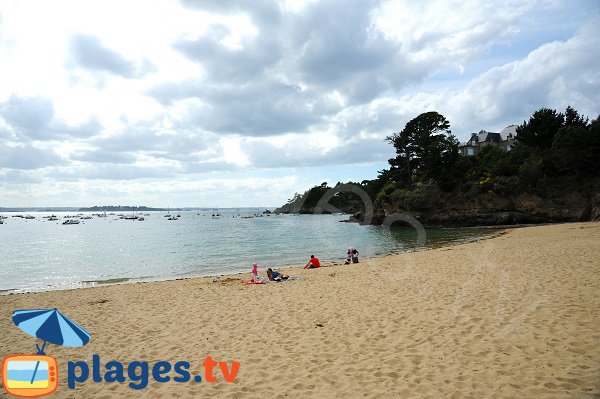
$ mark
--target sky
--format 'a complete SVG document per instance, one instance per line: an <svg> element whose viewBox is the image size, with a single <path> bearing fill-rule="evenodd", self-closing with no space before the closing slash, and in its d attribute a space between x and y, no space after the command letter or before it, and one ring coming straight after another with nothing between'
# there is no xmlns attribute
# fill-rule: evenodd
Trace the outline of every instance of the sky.
<svg viewBox="0 0 600 399"><path fill-rule="evenodd" d="M3 0L0 4L0 207L135 205L162 207L268 207L281 205L295 194L318 184L373 179L394 155L394 148L384 140L422 112L437 111L450 121L452 133L462 142L479 130L498 131L511 124L520 124L542 106L562 110L569 105L592 119L600 113L600 0L413 1L316 0L296 1L193 1L133 0L123 1Z"/></svg>

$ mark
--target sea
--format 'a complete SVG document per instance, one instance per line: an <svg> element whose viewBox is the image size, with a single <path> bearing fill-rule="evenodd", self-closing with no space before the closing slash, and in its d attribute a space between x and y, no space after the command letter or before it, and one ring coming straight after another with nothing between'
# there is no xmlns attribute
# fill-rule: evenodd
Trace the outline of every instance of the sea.
<svg viewBox="0 0 600 399"><path fill-rule="evenodd" d="M283 215L258 213L251 210L228 209L216 211L198 211L126 213L120 215L108 213L103 217L90 213L66 212L54 213L58 220L50 222L48 212L0 214L4 223L0 225L0 294L68 289L124 282L166 280L199 276L217 276L251 271L252 263L257 262L261 273L268 267L276 268L293 265L304 265L313 254L323 262L343 263L349 246L357 248L362 258L417 250L477 239L494 234L495 230L472 228L439 228L425 229L424 235L412 227L393 227L369 226L345 222L350 215ZM136 216L144 219L123 220L123 216ZM79 220L78 224L62 224L68 220Z"/></svg>

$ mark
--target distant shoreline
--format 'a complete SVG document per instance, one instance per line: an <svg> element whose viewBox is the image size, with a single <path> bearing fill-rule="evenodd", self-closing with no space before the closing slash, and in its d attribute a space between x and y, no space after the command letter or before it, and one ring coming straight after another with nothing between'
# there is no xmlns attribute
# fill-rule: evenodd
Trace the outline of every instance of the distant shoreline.
<svg viewBox="0 0 600 399"><path fill-rule="evenodd" d="M217 210L221 211L232 210L271 210L277 207L223 207L219 208L213 207L186 207L164 208L156 208L141 206L95 206L93 207L0 207L0 213L7 212L38 212L42 213L47 212L88 212L109 211L113 212L122 211L148 211L171 212L179 211L183 212L192 211L210 211Z"/></svg>

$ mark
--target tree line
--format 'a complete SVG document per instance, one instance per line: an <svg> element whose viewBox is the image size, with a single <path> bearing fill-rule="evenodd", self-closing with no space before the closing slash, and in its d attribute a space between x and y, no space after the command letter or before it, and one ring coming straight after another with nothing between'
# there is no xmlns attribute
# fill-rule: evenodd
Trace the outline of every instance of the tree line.
<svg viewBox="0 0 600 399"><path fill-rule="evenodd" d="M543 198L574 190L592 195L600 189L600 116L591 121L570 106L563 113L547 108L540 109L516 128L516 141L508 151L492 145L482 146L477 154L468 157L459 155L459 142L451 132L450 123L444 116L436 112L426 112L409 121L401 131L390 134L385 140L395 147L396 156L388 160L389 168L379 171L375 179L352 183L366 191L375 205L375 211L393 208L412 210L426 209L430 196L445 193L468 200L481 195L513 196L522 193L530 193ZM289 200L288 204L302 204L303 211L308 211L330 187L325 182ZM360 212L361 202L352 192L336 196L337 202L332 204L345 211Z"/></svg>

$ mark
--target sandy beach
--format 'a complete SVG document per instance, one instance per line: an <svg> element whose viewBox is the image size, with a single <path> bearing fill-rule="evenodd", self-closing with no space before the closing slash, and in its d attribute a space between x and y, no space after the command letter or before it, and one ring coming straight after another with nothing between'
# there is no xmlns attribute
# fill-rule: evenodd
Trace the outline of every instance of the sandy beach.
<svg viewBox="0 0 600 399"><path fill-rule="evenodd" d="M0 355L35 353L35 341L12 324L11 313L17 309L57 308L92 333L92 340L81 349L48 345L47 354L57 358L59 366L59 390L51 397L82 398L174 397L277 398L600 398L600 223L577 223L511 229L496 238L425 251L360 260L360 264L329 266L314 270L286 269L286 274L301 277L295 281L245 286L240 283L251 274L229 276L216 283L208 278L120 285L65 291L0 296ZM151 366L159 361L189 361L191 374L201 374L201 364L208 355L217 361L241 363L234 382L225 382L219 367L214 368L217 382L183 383L150 381L146 389L134 390L125 383L94 382L91 377L71 390L67 386L67 361L84 361L91 366L93 354L99 355L102 365L113 359L127 364L133 361L147 361ZM258 270L265 275L264 264Z"/></svg>

